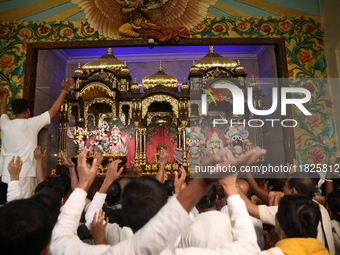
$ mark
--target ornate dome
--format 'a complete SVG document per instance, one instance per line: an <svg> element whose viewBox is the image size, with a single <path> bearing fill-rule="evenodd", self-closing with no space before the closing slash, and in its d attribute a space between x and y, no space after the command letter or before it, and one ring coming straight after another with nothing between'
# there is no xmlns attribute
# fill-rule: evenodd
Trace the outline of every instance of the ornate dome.
<svg viewBox="0 0 340 255"><path fill-rule="evenodd" d="M220 67L229 68L233 68L237 66L237 63L234 61L226 58L217 53L215 53L214 48L214 46L209 46L209 52L206 56L201 59L197 61L196 60L195 66L201 69L207 70L208 69L214 67Z"/></svg>
<svg viewBox="0 0 340 255"><path fill-rule="evenodd" d="M163 85L170 88L177 89L178 85L178 80L174 77L165 73L162 68L162 61L160 61L160 64L158 72L156 74L145 77L142 82L143 89L145 90L149 89L158 85Z"/></svg>
<svg viewBox="0 0 340 255"><path fill-rule="evenodd" d="M95 70L100 69L108 69L113 71L115 69L120 68L125 66L123 62L115 57L113 54L113 50L112 48L108 48L107 54L100 57L99 59L86 63L82 68L85 74L87 74L87 75Z"/></svg>

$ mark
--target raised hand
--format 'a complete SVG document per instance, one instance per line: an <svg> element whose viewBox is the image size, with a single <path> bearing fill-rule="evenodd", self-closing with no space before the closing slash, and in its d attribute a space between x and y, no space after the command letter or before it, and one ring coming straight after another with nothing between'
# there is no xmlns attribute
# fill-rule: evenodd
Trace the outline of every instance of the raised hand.
<svg viewBox="0 0 340 255"><path fill-rule="evenodd" d="M114 160L109 166L107 171L106 176L99 190L97 191L100 193L106 193L109 187L112 183L113 182L118 179L124 168L122 166L118 171L118 165L123 161L121 160Z"/></svg>
<svg viewBox="0 0 340 255"><path fill-rule="evenodd" d="M110 183L110 184L118 178L122 172L124 168L125 167L120 167L118 171L118 165L123 161L118 159L118 160L113 161L109 166L106 174L106 178Z"/></svg>
<svg viewBox="0 0 340 255"><path fill-rule="evenodd" d="M20 157L21 156L13 156L11 160L8 165L8 170L10 175L11 181L18 180L19 180L19 177L23 163L23 162Z"/></svg>
<svg viewBox="0 0 340 255"><path fill-rule="evenodd" d="M66 157L63 151L61 151L61 157L64 165L70 169L74 169L75 168L75 164L73 162L70 158L66 158Z"/></svg>
<svg viewBox="0 0 340 255"><path fill-rule="evenodd" d="M73 79L71 78L67 79L65 83L63 79L62 83L61 86L62 86L62 90L68 92L70 89L73 83Z"/></svg>
<svg viewBox="0 0 340 255"><path fill-rule="evenodd" d="M93 157L94 158L98 159L97 160L97 165L98 167L101 163L103 159L103 156L101 151L99 150L97 151L96 151Z"/></svg>
<svg viewBox="0 0 340 255"><path fill-rule="evenodd" d="M88 151L86 147L84 149L79 155L77 163L77 168L79 177L78 188L80 188L87 192L90 187L92 184L96 176L97 170L98 169L97 158L93 158L92 166L90 167L87 166L86 158L87 152Z"/></svg>
<svg viewBox="0 0 340 255"><path fill-rule="evenodd" d="M238 190L236 186L236 183L237 173L235 173L226 178L219 180L219 182L222 186L227 196L229 196L233 195L238 194Z"/></svg>
<svg viewBox="0 0 340 255"><path fill-rule="evenodd" d="M41 161L46 157L47 151L46 149L42 154L41 150L41 146L37 146L34 151L34 158L38 161L40 160Z"/></svg>
<svg viewBox="0 0 340 255"><path fill-rule="evenodd" d="M105 237L105 233L106 227L109 221L109 220L107 217L105 221L105 212L102 210L98 211L100 212L94 214L93 220L91 224L90 225L90 231L92 235L94 242L95 245L104 244Z"/></svg>
<svg viewBox="0 0 340 255"><path fill-rule="evenodd" d="M175 194L179 194L180 193L182 184L185 182L186 176L186 171L182 165L179 169L180 173L181 173L179 177L179 174L176 170L175 173L174 184Z"/></svg>

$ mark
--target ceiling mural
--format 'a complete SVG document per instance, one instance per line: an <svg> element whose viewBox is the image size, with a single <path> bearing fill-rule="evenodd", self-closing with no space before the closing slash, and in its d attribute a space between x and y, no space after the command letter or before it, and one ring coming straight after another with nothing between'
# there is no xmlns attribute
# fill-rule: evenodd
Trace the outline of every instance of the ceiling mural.
<svg viewBox="0 0 340 255"><path fill-rule="evenodd" d="M286 1L278 0L218 0L208 8L207 16L216 17L224 16L228 17L233 16L289 16L298 16L302 15L309 16L320 16L320 9L318 0L284 0ZM71 0L29 0L0 0L0 16L2 21L42 21L65 20L76 21L74 20L85 19L84 11L79 8L77 4L73 4ZM146 2L158 2L150 0ZM168 0L161 0L165 3Z"/></svg>

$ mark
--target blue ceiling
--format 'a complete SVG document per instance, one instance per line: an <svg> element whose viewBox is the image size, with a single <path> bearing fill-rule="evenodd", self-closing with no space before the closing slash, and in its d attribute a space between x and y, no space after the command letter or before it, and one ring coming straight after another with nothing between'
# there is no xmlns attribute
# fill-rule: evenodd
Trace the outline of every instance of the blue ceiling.
<svg viewBox="0 0 340 255"><path fill-rule="evenodd" d="M171 53L175 54L180 53L208 53L208 46L157 46L150 50L148 47L126 47L114 48L114 55L124 55L157 54ZM222 53L255 53L259 46L257 45L224 45L222 46L215 46L215 52ZM62 50L70 57L99 56L106 54L108 48L91 48L89 49L66 49Z"/></svg>

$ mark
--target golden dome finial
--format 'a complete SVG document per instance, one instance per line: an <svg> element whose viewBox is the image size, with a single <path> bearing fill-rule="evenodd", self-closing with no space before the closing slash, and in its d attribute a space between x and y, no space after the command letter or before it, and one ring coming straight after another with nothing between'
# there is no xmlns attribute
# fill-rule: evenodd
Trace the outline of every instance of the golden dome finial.
<svg viewBox="0 0 340 255"><path fill-rule="evenodd" d="M113 49L112 48L108 48L107 53L109 55L113 55Z"/></svg>
<svg viewBox="0 0 340 255"><path fill-rule="evenodd" d="M189 90L189 87L186 81L186 79L185 77L181 86L181 91L184 91L185 92Z"/></svg>
<svg viewBox="0 0 340 255"><path fill-rule="evenodd" d="M134 78L133 81L133 83L132 83L130 88L133 93L136 93L140 91L140 90L139 86L137 82L137 78Z"/></svg>
<svg viewBox="0 0 340 255"><path fill-rule="evenodd" d="M160 60L159 71L163 71L162 60Z"/></svg>
<svg viewBox="0 0 340 255"><path fill-rule="evenodd" d="M78 63L78 68L74 71L74 75L78 77L83 75L83 71L81 67L81 65L82 64Z"/></svg>
<svg viewBox="0 0 340 255"><path fill-rule="evenodd" d="M214 46L213 45L209 45L209 53L214 53L215 51Z"/></svg>
<svg viewBox="0 0 340 255"><path fill-rule="evenodd" d="M240 59L238 59L238 65L242 65L240 63Z"/></svg>

